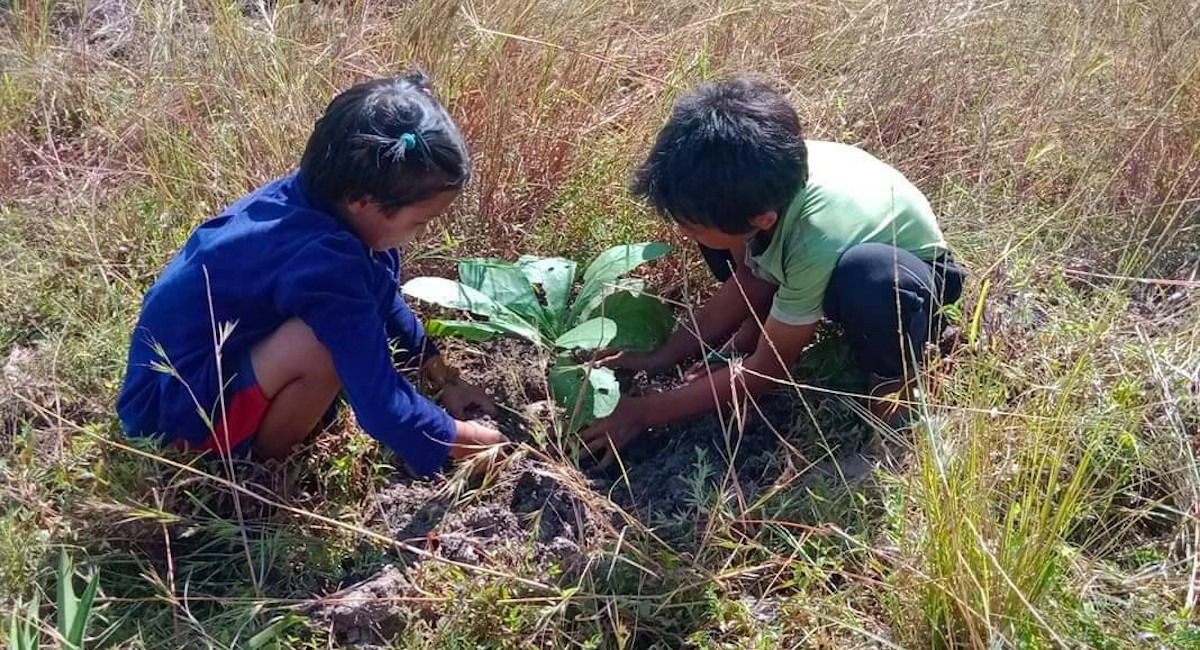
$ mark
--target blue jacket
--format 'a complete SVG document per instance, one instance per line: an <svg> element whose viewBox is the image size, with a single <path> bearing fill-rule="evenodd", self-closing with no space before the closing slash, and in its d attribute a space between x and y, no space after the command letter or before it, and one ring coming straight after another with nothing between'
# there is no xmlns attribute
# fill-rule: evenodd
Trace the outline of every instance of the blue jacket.
<svg viewBox="0 0 1200 650"><path fill-rule="evenodd" d="M221 345L219 354L226 398L255 383L248 359L251 348L293 317L303 320L330 352L345 393L361 427L396 452L416 472L427 475L441 468L454 437L454 420L415 389L394 367L388 339L397 341L408 359L425 358L438 351L398 292L400 261L397 251L373 252L330 212L308 200L295 173L256 190L198 228L146 294L131 342L126 378L118 402L118 414L130 436L164 435L167 439L199 444L211 434L201 411L218 421L218 367L213 325L233 324L231 333Z"/></svg>

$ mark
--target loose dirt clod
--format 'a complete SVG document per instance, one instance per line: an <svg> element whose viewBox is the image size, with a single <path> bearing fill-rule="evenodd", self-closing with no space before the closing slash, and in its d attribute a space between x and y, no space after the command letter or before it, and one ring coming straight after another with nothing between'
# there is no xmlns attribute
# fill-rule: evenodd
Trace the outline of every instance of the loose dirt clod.
<svg viewBox="0 0 1200 650"><path fill-rule="evenodd" d="M397 540L426 549L436 556L463 563L476 564L485 560L502 566L520 564L530 560L540 564L550 561L571 564L586 557L585 535L595 530L604 513L585 508L560 470L540 461L520 457L507 460L492 484L455 496L449 479L442 478L418 483L401 477L374 497L369 518L382 523ZM411 562L417 563L421 558L411 557Z"/></svg>
<svg viewBox="0 0 1200 650"><path fill-rule="evenodd" d="M304 612L330 630L340 643L357 648L369 648L384 647L385 642L401 632L404 625L403 610L412 607L419 594L399 569L389 564L373 577L322 599Z"/></svg>

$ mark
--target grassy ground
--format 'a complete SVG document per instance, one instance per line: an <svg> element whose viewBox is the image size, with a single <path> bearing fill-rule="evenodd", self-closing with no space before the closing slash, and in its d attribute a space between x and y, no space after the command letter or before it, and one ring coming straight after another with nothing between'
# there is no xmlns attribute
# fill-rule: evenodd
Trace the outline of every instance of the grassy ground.
<svg viewBox="0 0 1200 650"><path fill-rule="evenodd" d="M478 180L442 230L412 252L428 272L455 255L531 252L582 257L612 243L673 236L624 194L625 179L677 93L695 82L742 70L770 76L788 91L812 137L855 143L894 163L928 193L973 281L961 317L969 343L955 357L925 429L888 445L897 452L867 482L813 489L793 474L759 503L743 503L701 458L681 480L698 488L685 519L697 532L685 547L660 538L633 515L594 536L582 570L506 563L423 561L407 576L419 593L397 599L396 647L1199 648L1200 470L1195 462L1200 399L1200 9L1195 2L964 2L883 0L842 2L439 0L326 2L191 0L1 0L0 16L0 419L0 607L7 611L54 587L53 569L62 547L103 580L94 633L111 624L120 647L331 647L337 635L299 615L315 599L423 549L402 547L362 511L392 481L388 456L351 428L328 435L288 465L233 473L125 443L111 411L140 294L195 225L244 192L294 165L314 117L339 87L419 63L431 74L474 148ZM664 284L706 281L684 254L658 271ZM519 452L577 478L562 456L534 446ZM458 504L489 489L452 479ZM604 493L588 493L589 508L615 507Z"/></svg>

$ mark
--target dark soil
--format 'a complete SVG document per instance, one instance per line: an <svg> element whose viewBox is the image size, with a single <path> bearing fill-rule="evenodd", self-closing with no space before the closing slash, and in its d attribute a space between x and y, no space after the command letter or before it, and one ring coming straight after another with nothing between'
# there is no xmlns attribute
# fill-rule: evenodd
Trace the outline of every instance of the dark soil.
<svg viewBox="0 0 1200 650"><path fill-rule="evenodd" d="M588 536L600 523L599 514L584 507L577 489L566 484L570 479L563 471L527 457L515 457L502 467L496 482L457 496L447 480L413 481L399 478L375 497L369 517L383 524L397 540L459 563L510 566L532 560L539 566L554 564L565 569L574 568L576 562L586 557L583 549ZM419 559L415 554L408 560L415 562Z"/></svg>
<svg viewBox="0 0 1200 650"><path fill-rule="evenodd" d="M340 642L348 646L360 648L386 647L379 644L394 637L402 631L404 624L401 607L405 599L417 596L417 591L397 567L390 565L371 578L322 599L320 603L309 608L305 613L322 622L325 629L332 629Z"/></svg>
<svg viewBox="0 0 1200 650"><path fill-rule="evenodd" d="M621 452L622 470L595 471L585 450L580 461L594 490L608 495L615 503L648 522L685 514L698 495L688 481L703 472L707 483L719 484L736 475L736 488L749 500L771 484L784 472L790 455L780 444L803 450L810 462L800 461L805 466L829 455L829 445L838 453L854 452L866 432L858 427L857 416L841 418L841 423L820 416L818 424L834 424L844 432L850 428L848 440L821 440L808 416L809 409L819 408L828 416L837 398L809 394L800 400L795 390L784 390L748 404L739 422L731 412L701 416L644 434ZM545 377L547 360L531 345L510 338L484 343L475 351L455 354L455 363L477 383L490 387L507 418L501 429L515 440L528 441L531 430L555 433L553 404L546 401ZM623 392L636 394L666 390L682 385L681 369L672 375L657 376L621 376ZM812 359L842 368L852 364L848 358L828 360L819 345ZM821 375L825 368L804 368L805 376ZM862 390L853 379L841 389Z"/></svg>
<svg viewBox="0 0 1200 650"><path fill-rule="evenodd" d="M577 472L573 476L544 462L517 453L493 474L495 482L480 485L480 478L464 489L446 476L418 481L399 474L372 498L367 516L373 529L383 529L404 545L424 552L401 552L397 566L388 566L375 575L326 598L307 612L347 647L372 647L397 635L411 615L433 617L433 606L425 606L410 574L432 556L465 565L481 566L539 580L556 575L567 581L579 575L590 553L596 552L598 541L606 538L608 515L601 504L585 506L582 491L588 489Z"/></svg>
<svg viewBox="0 0 1200 650"><path fill-rule="evenodd" d="M624 469L594 470L584 450L580 471L569 462L549 463L526 451L516 451L485 484L455 485L452 475L421 481L400 473L372 499L367 517L375 529L383 528L399 541L453 562L507 569L521 576L572 581L614 535L615 505L654 528L657 535L685 551L710 508L727 497L747 504L779 481L792 481L797 475L831 468L831 450L844 458L841 473L865 477L871 467L854 454L863 435L858 418L838 398L790 393L764 396L748 407L740 423L711 414L644 434L621 453ZM523 341L500 339L475 346L448 343L446 353L467 379L490 390L502 413L493 423L513 440L547 452L580 448L562 439L554 419L562 416L547 399L546 378L547 356ZM370 596L382 581L404 581L398 569L390 568L341 594L350 596L309 612L332 627L341 642L361 645L368 639L386 638L399 624L396 603L381 605ZM676 377L622 377L629 393L668 389L682 382ZM413 568L424 560L418 553L402 554L402 563ZM829 440L832 430L842 430L846 440ZM403 595L402 585L390 590L392 596Z"/></svg>

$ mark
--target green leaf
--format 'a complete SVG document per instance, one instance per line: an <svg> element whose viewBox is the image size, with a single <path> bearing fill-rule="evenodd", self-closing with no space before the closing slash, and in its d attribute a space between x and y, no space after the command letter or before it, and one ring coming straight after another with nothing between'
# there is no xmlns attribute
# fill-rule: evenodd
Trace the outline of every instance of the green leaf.
<svg viewBox="0 0 1200 650"><path fill-rule="evenodd" d="M640 243L616 246L605 251L596 257L584 273L584 283L576 300L573 317L578 318L584 308L601 293L605 286L614 282L620 277L647 262L655 260L667 254L672 249L669 245L662 243Z"/></svg>
<svg viewBox="0 0 1200 650"><path fill-rule="evenodd" d="M556 347L563 349L595 349L608 346L618 333L618 323L612 319L600 317L583 322L557 338L554 343Z"/></svg>
<svg viewBox="0 0 1200 650"><path fill-rule="evenodd" d="M38 650L39 599L36 593L23 617L19 607L14 607L11 617L9 641L9 648L13 650Z"/></svg>
<svg viewBox="0 0 1200 650"><path fill-rule="evenodd" d="M445 278L429 277L419 277L406 282L401 288L402 294L448 308L463 310L489 318L489 324L502 328L509 333L526 338L538 345L542 345L542 339L537 327L525 320L509 309L478 290L463 284Z"/></svg>
<svg viewBox="0 0 1200 650"><path fill-rule="evenodd" d="M670 308L661 300L649 294L618 291L605 298L596 313L601 316L616 322L616 335L604 345L618 348L647 351L655 349L663 343L670 334L674 326L674 320Z"/></svg>
<svg viewBox="0 0 1200 650"><path fill-rule="evenodd" d="M65 549L60 551L60 560L58 574L57 597L57 604L58 608L57 615L58 631L64 639L68 638L73 622L77 614L78 600L74 591L73 576L73 564Z"/></svg>
<svg viewBox="0 0 1200 650"><path fill-rule="evenodd" d="M88 580L83 594L79 600L75 616L71 623L70 633L67 637L67 641L72 648L78 649L82 648L90 620L92 615L95 597L99 586L99 573L94 573Z"/></svg>
<svg viewBox="0 0 1200 650"><path fill-rule="evenodd" d="M259 650L276 641L281 633L297 622L296 617L288 615L278 617L274 620L265 628L250 638L247 643L248 650Z"/></svg>
<svg viewBox="0 0 1200 650"><path fill-rule="evenodd" d="M426 325L427 334L437 337L457 336L473 342L486 341L496 336L508 333L504 328L487 322L460 320L446 320L438 319L429 321Z"/></svg>
<svg viewBox="0 0 1200 650"><path fill-rule="evenodd" d="M558 364L551 369L548 383L552 395L558 404L566 409L570 429L576 430L593 421L607 416L614 411L620 398L619 384L611 369L563 363Z"/></svg>
<svg viewBox="0 0 1200 650"><path fill-rule="evenodd" d="M452 309L465 310L478 315L488 317L502 317L510 310L475 288L448 279L436 277L420 277L407 281L401 288L401 292L405 295Z"/></svg>
<svg viewBox="0 0 1200 650"><path fill-rule="evenodd" d="M479 291L528 320L533 321L546 321L547 316L539 301L532 285L523 270L516 265L502 260L477 258L461 260L458 265L460 281L464 284Z"/></svg>
<svg viewBox="0 0 1200 650"><path fill-rule="evenodd" d="M530 282L542 286L549 309L561 320L565 315L578 266L574 261L559 257L547 258L528 256L522 256L517 263Z"/></svg>
<svg viewBox="0 0 1200 650"><path fill-rule="evenodd" d="M635 293L644 293L648 287L645 280L638 278L622 278L606 285L590 299L587 305L577 305L580 307L579 318L584 319L597 315L597 311L606 298L621 291L627 291Z"/></svg>
<svg viewBox="0 0 1200 650"><path fill-rule="evenodd" d="M670 252L671 248L668 244L653 242L640 243L615 246L603 252L597 256L585 271L584 276L585 284L596 280L605 281L611 281L647 262L658 259Z"/></svg>

